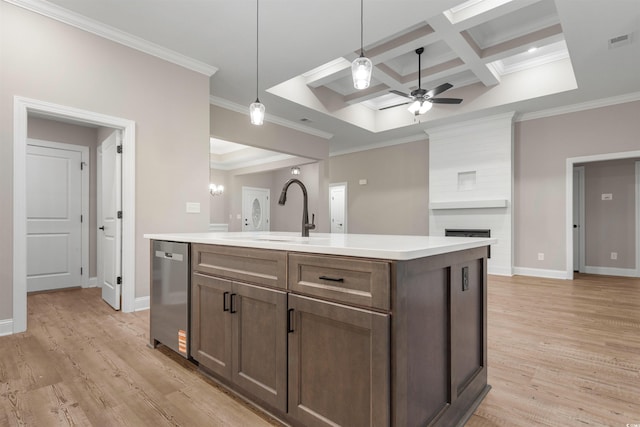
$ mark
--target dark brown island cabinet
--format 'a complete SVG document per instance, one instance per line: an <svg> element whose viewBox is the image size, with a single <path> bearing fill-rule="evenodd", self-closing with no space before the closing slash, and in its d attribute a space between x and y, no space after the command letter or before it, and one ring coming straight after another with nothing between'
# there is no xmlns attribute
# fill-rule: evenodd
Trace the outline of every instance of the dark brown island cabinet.
<svg viewBox="0 0 640 427"><path fill-rule="evenodd" d="M487 383L487 245L407 260L393 260L211 244L191 243L191 355L203 372L284 422L296 426L462 426L489 390Z"/></svg>

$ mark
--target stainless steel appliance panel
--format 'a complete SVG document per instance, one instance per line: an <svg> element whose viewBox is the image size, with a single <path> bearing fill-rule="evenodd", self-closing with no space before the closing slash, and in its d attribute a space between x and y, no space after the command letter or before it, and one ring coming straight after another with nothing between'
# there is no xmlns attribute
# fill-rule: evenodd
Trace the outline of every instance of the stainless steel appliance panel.
<svg viewBox="0 0 640 427"><path fill-rule="evenodd" d="M189 303L190 299L189 260L190 244L182 243L163 241L152 241L152 268L150 314L150 344L155 348L159 342L172 349L184 357L189 357Z"/></svg>

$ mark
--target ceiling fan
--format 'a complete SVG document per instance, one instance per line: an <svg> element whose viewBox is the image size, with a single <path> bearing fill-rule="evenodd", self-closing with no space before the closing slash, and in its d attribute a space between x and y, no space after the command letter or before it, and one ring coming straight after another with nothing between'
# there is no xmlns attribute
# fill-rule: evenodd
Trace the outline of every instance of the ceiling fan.
<svg viewBox="0 0 640 427"><path fill-rule="evenodd" d="M450 83L444 83L428 91L421 88L421 55L424 51L423 46L415 51L418 56L418 89L413 90L409 95L397 90L390 90L391 93L410 99L410 101L381 108L379 109L382 110L392 108L403 105L411 104L409 107L409 111L415 115L423 114L430 110L433 103L448 104L460 104L463 100L459 98L435 98L433 97L453 87Z"/></svg>

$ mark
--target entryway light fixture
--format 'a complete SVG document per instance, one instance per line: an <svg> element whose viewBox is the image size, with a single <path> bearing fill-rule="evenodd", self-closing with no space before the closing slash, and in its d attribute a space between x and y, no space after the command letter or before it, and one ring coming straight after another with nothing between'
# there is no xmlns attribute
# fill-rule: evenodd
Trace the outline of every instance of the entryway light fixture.
<svg viewBox="0 0 640 427"><path fill-rule="evenodd" d="M209 187L210 194L213 196L222 195L224 191L224 186L222 185L218 185L211 183Z"/></svg>
<svg viewBox="0 0 640 427"><path fill-rule="evenodd" d="M259 19L258 0L256 0L256 101L250 105L250 117L252 125L262 125L264 120L265 112L265 107L259 100L258 93L259 91L258 86L259 78L258 80L259 62L259 32L258 34L259 26Z"/></svg>
<svg viewBox="0 0 640 427"><path fill-rule="evenodd" d="M294 175L300 175L301 173L301 171L299 167L297 166L295 166L291 168L291 174Z"/></svg>
<svg viewBox="0 0 640 427"><path fill-rule="evenodd" d="M352 66L352 74L354 87L359 90L365 89L369 87L372 73L372 61L364 56L363 41L363 0L361 0L361 47L360 56L353 61Z"/></svg>

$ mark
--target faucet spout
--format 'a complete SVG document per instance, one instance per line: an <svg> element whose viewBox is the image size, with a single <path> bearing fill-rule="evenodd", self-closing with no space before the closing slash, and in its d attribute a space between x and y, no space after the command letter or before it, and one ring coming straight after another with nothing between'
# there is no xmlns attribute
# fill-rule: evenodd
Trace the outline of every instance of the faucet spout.
<svg viewBox="0 0 640 427"><path fill-rule="evenodd" d="M291 184L295 183L299 185L303 193L303 201L302 224L302 237L309 237L309 230L315 229L314 218L315 220L315 215L313 215L312 223L309 223L308 214L308 199L306 187L304 185L300 180L293 178L287 181L284 185L278 202L281 205L285 205L286 201L286 197L288 189Z"/></svg>

